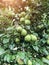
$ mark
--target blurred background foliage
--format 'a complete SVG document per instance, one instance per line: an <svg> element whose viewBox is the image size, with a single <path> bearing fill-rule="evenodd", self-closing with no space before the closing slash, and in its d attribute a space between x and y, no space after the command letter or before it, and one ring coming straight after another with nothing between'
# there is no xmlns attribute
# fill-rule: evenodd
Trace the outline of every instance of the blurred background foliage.
<svg viewBox="0 0 49 65"><path fill-rule="evenodd" d="M13 7L11 8L10 3L9 6L7 6L5 8L3 7L0 9L0 15L1 15L0 18L1 18L1 16L5 17L5 21L6 19L10 19L13 20L15 18L16 14L18 14L21 13L22 11L25 11L27 13L28 16L30 15L30 18L32 20L32 22L37 22L37 21L39 22L39 21L41 21L41 19L42 17L41 16L42 16L42 14L46 13L46 15L49 15L49 1L48 0L28 0L26 2L23 2L23 4L18 4L19 6L23 6L23 7L21 7L20 8L18 7L18 9L17 9L18 11L15 10L15 7L17 8L17 6L14 7L14 8ZM8 24L9 22L12 23L11 21L8 22L7 20L6 23ZM4 2L3 2L0 4L1 5L1 4L4 4L4 6L5 6ZM5 0L5 3L6 3L6 0ZM26 3L25 5L24 3ZM49 18L49 16L47 18ZM28 4L26 5L26 4ZM21 1L22 2L22 1ZM7 4L8 5L8 4ZM14 5L15 5L15 4ZM24 6L23 6L24 5ZM2 21L3 22L3 21ZM2 24L1 24L2 25ZM4 27L4 26L3 27Z"/></svg>

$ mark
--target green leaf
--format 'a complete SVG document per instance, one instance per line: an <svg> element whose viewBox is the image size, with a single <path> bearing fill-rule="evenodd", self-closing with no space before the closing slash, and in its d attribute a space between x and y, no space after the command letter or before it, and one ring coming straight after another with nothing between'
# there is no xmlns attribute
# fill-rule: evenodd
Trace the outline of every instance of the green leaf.
<svg viewBox="0 0 49 65"><path fill-rule="evenodd" d="M18 52L17 55L18 56L23 59L25 58L25 52Z"/></svg>
<svg viewBox="0 0 49 65"><path fill-rule="evenodd" d="M5 34L0 34L0 38L1 37Z"/></svg>
<svg viewBox="0 0 49 65"><path fill-rule="evenodd" d="M4 38L3 41L4 45L5 44L9 42L9 38Z"/></svg>
<svg viewBox="0 0 49 65"><path fill-rule="evenodd" d="M48 55L49 54L47 50L45 49L47 48L43 48L43 51L45 55Z"/></svg>
<svg viewBox="0 0 49 65"><path fill-rule="evenodd" d="M4 49L0 47L0 55L1 55L5 53Z"/></svg>
<svg viewBox="0 0 49 65"><path fill-rule="evenodd" d="M44 65L44 64L41 59L36 58L37 65L39 62L39 65Z"/></svg>
<svg viewBox="0 0 49 65"><path fill-rule="evenodd" d="M38 52L39 49L38 46L33 46L34 50Z"/></svg>
<svg viewBox="0 0 49 65"><path fill-rule="evenodd" d="M15 55L12 55L12 60L14 60L16 58Z"/></svg>
<svg viewBox="0 0 49 65"><path fill-rule="evenodd" d="M49 60L45 58L42 58L42 61L47 64L49 65Z"/></svg>
<svg viewBox="0 0 49 65"><path fill-rule="evenodd" d="M8 54L4 56L4 61L11 62L11 55Z"/></svg>

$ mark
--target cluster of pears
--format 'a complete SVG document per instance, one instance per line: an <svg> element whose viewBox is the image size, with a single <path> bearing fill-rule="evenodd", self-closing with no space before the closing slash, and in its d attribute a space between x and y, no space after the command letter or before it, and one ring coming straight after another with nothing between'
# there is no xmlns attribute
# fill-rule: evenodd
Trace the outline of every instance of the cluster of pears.
<svg viewBox="0 0 49 65"><path fill-rule="evenodd" d="M17 27L17 32L21 34L20 35L24 37L24 39L26 42L35 41L37 40L37 36L36 36L33 34L28 34L27 30L23 28L20 26ZM16 42L20 42L20 39L18 38L16 38Z"/></svg>
<svg viewBox="0 0 49 65"><path fill-rule="evenodd" d="M29 14L24 13L26 12L21 12L21 14L19 14L20 20L20 22L21 24L30 25L31 23Z"/></svg>
<svg viewBox="0 0 49 65"><path fill-rule="evenodd" d="M20 19L20 23L21 23L17 28L17 32L21 34L20 35L24 37L24 39L26 42L35 41L37 40L37 36L33 34L29 33L31 34L27 33L30 32L21 26L22 24L25 28L25 26L30 26L31 24L30 16L27 16L29 15L24 12L21 12L21 14L19 14ZM16 38L16 42L20 42L20 38Z"/></svg>

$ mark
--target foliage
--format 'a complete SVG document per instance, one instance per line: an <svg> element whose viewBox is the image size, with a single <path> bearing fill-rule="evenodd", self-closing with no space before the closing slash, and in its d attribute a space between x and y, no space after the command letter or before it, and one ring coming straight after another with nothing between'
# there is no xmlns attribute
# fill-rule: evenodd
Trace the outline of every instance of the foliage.
<svg viewBox="0 0 49 65"><path fill-rule="evenodd" d="M49 19L48 12L47 11L49 10L44 11L43 8L46 6L42 4L42 6L41 9L42 11L38 10L41 8L37 8L36 11L31 9L33 8L31 7L29 7L29 10L27 10L18 14L17 16L19 17L17 19L16 15L14 16L15 20L16 21L14 22L19 21L18 24L19 25L15 25L11 26L11 25L8 27L4 29L4 32L0 32L0 65L49 65ZM39 6L37 7L40 7L41 5ZM31 3L30 5L32 5ZM34 13L34 17L33 15ZM45 2L44 3L45 5Z"/></svg>
<svg viewBox="0 0 49 65"><path fill-rule="evenodd" d="M15 14L13 10L9 7L10 8L4 8L0 10L0 31L4 31L4 28L8 28L8 27L13 25L13 19Z"/></svg>

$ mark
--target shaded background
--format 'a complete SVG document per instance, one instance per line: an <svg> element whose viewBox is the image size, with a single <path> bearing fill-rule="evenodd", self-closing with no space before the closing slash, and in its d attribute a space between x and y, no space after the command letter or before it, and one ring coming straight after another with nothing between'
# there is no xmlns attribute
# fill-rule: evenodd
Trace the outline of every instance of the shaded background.
<svg viewBox="0 0 49 65"><path fill-rule="evenodd" d="M20 7L22 11L27 4L27 1L23 0L24 1L20 0L0 0L0 8L9 7L10 5L13 9L14 7L17 12L19 8L20 10ZM22 8L23 8L23 9L22 10Z"/></svg>

